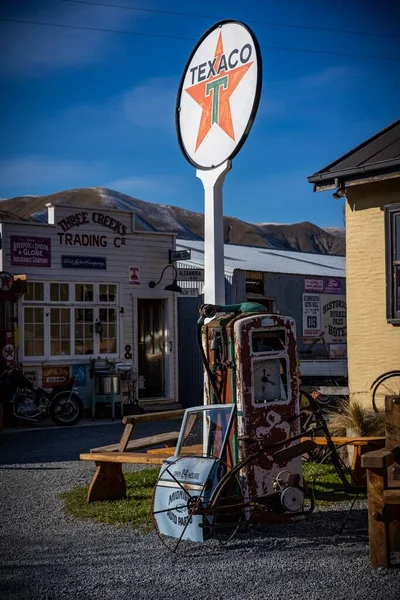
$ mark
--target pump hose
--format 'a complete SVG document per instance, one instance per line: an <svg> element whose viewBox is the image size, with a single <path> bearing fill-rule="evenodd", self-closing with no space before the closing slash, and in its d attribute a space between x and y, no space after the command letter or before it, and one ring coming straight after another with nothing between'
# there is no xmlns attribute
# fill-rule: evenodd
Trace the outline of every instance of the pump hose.
<svg viewBox="0 0 400 600"><path fill-rule="evenodd" d="M203 347L202 340L202 323L198 321L197 328L197 339L198 343L203 364L209 380L213 389L215 397L218 404L222 403L221 397L217 385L216 379L211 370Z"/></svg>

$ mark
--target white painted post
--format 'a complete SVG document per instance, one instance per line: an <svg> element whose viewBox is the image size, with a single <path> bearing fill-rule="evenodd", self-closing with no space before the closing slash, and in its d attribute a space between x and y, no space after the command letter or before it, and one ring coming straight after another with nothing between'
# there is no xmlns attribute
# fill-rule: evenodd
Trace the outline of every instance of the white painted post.
<svg viewBox="0 0 400 600"><path fill-rule="evenodd" d="M202 182L204 189L204 196L205 200L204 209L205 213L204 234L204 244L205 252L204 265L205 269L204 296L204 303L224 305L225 301L224 253L223 207L222 189L226 174L231 170L231 161L227 160L218 167L210 170L197 170L196 175Z"/></svg>

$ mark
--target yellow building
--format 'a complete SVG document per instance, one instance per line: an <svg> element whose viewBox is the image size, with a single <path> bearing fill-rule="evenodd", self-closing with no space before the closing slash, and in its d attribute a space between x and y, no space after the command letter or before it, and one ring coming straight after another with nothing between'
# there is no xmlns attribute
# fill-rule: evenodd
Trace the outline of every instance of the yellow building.
<svg viewBox="0 0 400 600"><path fill-rule="evenodd" d="M365 406L370 407L375 380L387 371L398 370L398 374L393 374L376 389L375 402L381 408L386 393L400 393L400 119L342 157L308 178L309 182L314 184L314 191L335 190L334 197L346 199L346 270L347 292L347 334L350 398L360 399Z"/></svg>

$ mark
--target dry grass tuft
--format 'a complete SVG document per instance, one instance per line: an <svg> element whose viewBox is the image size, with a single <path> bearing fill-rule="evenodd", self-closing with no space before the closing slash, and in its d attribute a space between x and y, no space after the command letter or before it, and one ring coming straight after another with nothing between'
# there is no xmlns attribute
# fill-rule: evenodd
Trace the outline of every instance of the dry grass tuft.
<svg viewBox="0 0 400 600"><path fill-rule="evenodd" d="M366 409L359 401L346 399L339 404L336 411L330 415L328 425L332 436L342 436L351 435L363 437L372 436L385 436L385 414L382 412L376 413L372 410Z"/></svg>

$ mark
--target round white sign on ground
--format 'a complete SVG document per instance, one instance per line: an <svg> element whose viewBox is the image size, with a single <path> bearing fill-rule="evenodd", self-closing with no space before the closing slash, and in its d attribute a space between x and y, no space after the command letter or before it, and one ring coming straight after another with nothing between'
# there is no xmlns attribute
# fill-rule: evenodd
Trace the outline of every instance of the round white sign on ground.
<svg viewBox="0 0 400 600"><path fill-rule="evenodd" d="M207 31L194 49L187 63L181 81L177 97L176 120L178 138L181 149L187 160L198 169L211 169L234 157L246 140L254 120L260 99L262 78L262 66L261 55L258 43L253 33L245 24L235 21L220 21Z"/></svg>

